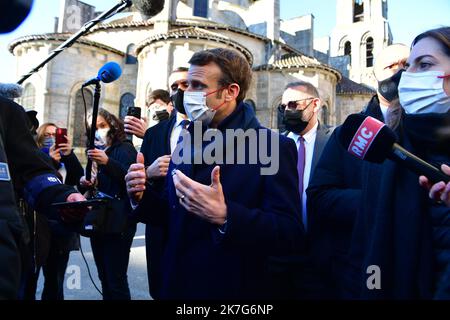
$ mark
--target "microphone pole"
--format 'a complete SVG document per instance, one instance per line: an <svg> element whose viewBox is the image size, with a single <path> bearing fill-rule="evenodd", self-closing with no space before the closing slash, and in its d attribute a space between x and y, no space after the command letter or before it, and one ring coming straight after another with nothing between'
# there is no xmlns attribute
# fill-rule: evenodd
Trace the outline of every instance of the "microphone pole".
<svg viewBox="0 0 450 320"><path fill-rule="evenodd" d="M34 68L28 73L22 76L17 82L17 84L22 84L26 80L32 75L40 70L50 61L67 48L73 45L74 42L87 33L93 27L99 23L124 10L132 5L132 0L122 0L109 10L104 12L94 19L86 23L78 32L74 34L57 48L51 52L47 58Z"/></svg>
<svg viewBox="0 0 450 320"><path fill-rule="evenodd" d="M92 119L91 128L89 136L89 145L88 150L96 149L95 148L95 139L96 125L99 106L100 97L101 93L101 89L100 80L99 80L95 82L94 99L92 115ZM91 181L92 164L92 160L88 158L87 164L86 167L86 172L85 176L87 181Z"/></svg>

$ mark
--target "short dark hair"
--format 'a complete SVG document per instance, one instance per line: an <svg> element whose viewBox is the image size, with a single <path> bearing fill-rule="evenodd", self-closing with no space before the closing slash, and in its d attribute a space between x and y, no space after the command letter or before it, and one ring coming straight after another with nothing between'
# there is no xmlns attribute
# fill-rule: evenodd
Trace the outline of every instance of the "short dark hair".
<svg viewBox="0 0 450 320"><path fill-rule="evenodd" d="M216 48L197 52L193 55L189 62L191 65L204 66L214 62L219 67L222 73L221 79L219 79L219 83L223 86L229 85L235 83L239 85L240 91L236 100L239 102L243 101L250 86L252 78L252 70L247 60L242 54L235 50L223 48Z"/></svg>
<svg viewBox="0 0 450 320"><path fill-rule="evenodd" d="M305 88L305 92L310 95L320 99L320 96L318 91L316 87L310 83L308 82L299 80L299 81L292 82L286 85L285 90L290 89L288 88L293 89L300 86Z"/></svg>
<svg viewBox="0 0 450 320"><path fill-rule="evenodd" d="M188 72L189 69L186 67L178 67L174 69L171 73L184 72Z"/></svg>
<svg viewBox="0 0 450 320"><path fill-rule="evenodd" d="M166 90L160 89L159 89L152 91L149 95L147 101L148 105L152 104L153 102L154 101L158 99L162 101L167 104L171 101L169 92Z"/></svg>

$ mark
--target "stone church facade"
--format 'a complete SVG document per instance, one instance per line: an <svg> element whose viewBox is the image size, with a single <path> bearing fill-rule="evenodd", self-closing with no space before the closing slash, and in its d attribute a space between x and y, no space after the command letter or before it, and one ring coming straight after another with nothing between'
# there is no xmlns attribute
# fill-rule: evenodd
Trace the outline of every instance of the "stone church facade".
<svg viewBox="0 0 450 320"><path fill-rule="evenodd" d="M375 92L370 87L373 82L367 81L364 71L354 61L363 59L354 51L342 51L342 40L357 38L350 27L373 30L377 29L367 22L356 21L354 15L360 12L359 1L349 0L337 0L337 15L347 17L337 20L338 24L328 40L328 48L323 45L317 51L313 31L313 16L309 15L286 21L279 20L280 5L278 0L166 0L164 11L151 19L146 19L137 12L131 11L96 27L49 63L38 73L29 78L24 84L24 95L19 101L25 108L37 110L40 123L51 121L68 128L76 146L81 147L84 133L84 107L80 89L83 82L95 76L99 68L108 61L115 61L121 65L123 73L119 80L102 86L101 106L122 117L130 104L143 107L148 93L156 89L167 89L168 76L176 67L185 66L193 53L204 49L222 47L234 48L244 54L254 70L252 85L247 96L247 102L255 107L256 115L264 126L278 128L280 121L277 109L285 85L292 81L301 80L310 82L318 88L323 102L320 118L322 122L331 125L340 124L348 114L360 111ZM86 16L93 17L96 9L77 0L62 0L64 9L59 19L59 26L55 33L21 37L10 44L10 51L16 56L18 77L27 72L70 36L71 29L66 27L76 14L81 25ZM391 38L389 31L384 38L376 32L372 37L374 43L373 54L389 43ZM362 1L364 9L373 14L376 2L381 8L386 0ZM90 107L93 93L85 89L85 97ZM362 36L367 45L367 32ZM367 18L376 26L375 19Z"/></svg>

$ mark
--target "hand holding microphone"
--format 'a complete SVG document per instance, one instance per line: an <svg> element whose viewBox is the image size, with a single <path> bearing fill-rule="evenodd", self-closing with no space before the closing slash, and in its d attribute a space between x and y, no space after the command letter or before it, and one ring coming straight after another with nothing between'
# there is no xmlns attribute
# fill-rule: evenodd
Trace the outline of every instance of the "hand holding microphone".
<svg viewBox="0 0 450 320"><path fill-rule="evenodd" d="M420 185L425 188L429 190L429 197L434 200L445 202L446 206L450 207L450 183L444 184L446 183L442 181L437 183L433 185L429 182L428 178L424 176L420 176L419 181ZM442 165L441 170L446 174L450 176L450 167L446 165Z"/></svg>

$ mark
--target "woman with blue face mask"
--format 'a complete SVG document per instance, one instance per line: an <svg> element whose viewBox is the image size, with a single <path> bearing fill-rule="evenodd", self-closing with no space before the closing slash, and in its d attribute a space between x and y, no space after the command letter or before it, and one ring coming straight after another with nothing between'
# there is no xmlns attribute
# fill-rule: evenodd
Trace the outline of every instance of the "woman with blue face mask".
<svg viewBox="0 0 450 320"><path fill-rule="evenodd" d="M355 270L354 278L349 282L353 283L355 297L367 299L450 299L450 208L443 203L429 198L427 190L419 185L417 175L401 165L387 159L380 165L367 162L363 163L362 186L362 203L355 224L348 260ZM430 30L416 37L412 44L411 53L399 83L399 102L388 113L387 122L397 134L399 144L409 151L437 167L450 163L450 26L437 29Z"/></svg>
<svg viewBox="0 0 450 320"><path fill-rule="evenodd" d="M34 260L34 272L28 276L25 285L25 299L35 300L36 287L41 267L45 278L41 300L64 300L64 277L69 258L70 252L75 250L79 250L79 238L77 234L68 230L58 221L45 216L37 212L27 219L30 224L31 230L35 230L37 236L33 237L31 244ZM59 177L65 184L75 186L83 174L83 169L73 150L70 138L66 136L67 143L61 143L56 149L55 142L56 131L58 127L53 123L43 123L37 130L36 140L39 148L48 155L56 171L58 171ZM45 234L50 231L49 235Z"/></svg>
<svg viewBox="0 0 450 320"><path fill-rule="evenodd" d="M137 153L132 143L127 140L123 122L114 115L101 108L97 118L95 138L95 149L86 151L88 158L92 160L96 172L92 176L91 181L87 181L84 175L80 181L80 187L85 190L94 188L98 191L111 197L118 199L116 205L122 211L115 210L110 213L111 216L109 220L115 229L120 229L122 232L95 234L91 236L91 244L95 261L102 286L103 300L131 300L127 277L130 250L136 229L136 223L128 219L131 208L129 199L126 191L125 176L130 165L135 162Z"/></svg>

